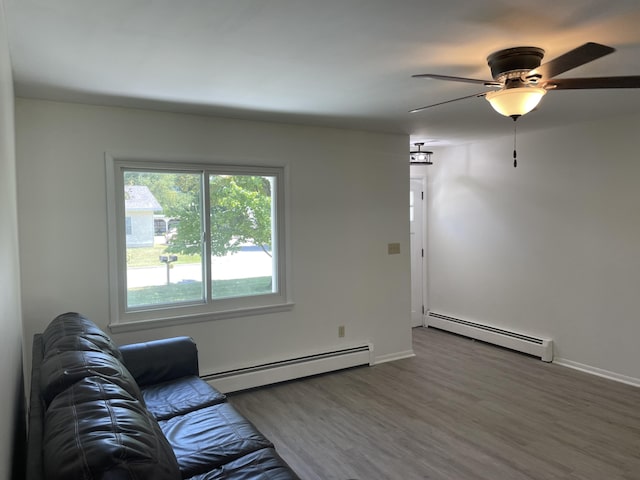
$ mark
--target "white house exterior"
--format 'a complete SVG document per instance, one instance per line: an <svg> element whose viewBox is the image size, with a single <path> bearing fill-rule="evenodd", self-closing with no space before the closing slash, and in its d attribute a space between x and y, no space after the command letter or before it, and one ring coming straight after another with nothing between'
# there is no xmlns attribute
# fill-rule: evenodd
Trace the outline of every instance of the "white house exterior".
<svg viewBox="0 0 640 480"><path fill-rule="evenodd" d="M125 201L125 216L126 244L127 248L132 247L148 247L154 245L154 212L161 211L162 207L153 195L147 186L128 185L124 187Z"/></svg>

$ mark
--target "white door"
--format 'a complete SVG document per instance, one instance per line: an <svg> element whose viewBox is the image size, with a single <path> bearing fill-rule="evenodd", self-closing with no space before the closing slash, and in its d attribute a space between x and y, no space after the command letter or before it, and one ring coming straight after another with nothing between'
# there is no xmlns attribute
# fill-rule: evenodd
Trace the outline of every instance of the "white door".
<svg viewBox="0 0 640 480"><path fill-rule="evenodd" d="M424 313L426 309L426 261L424 209L425 185L426 183L424 177L412 177L410 180L410 233L411 267L411 308L412 326L420 326L424 325Z"/></svg>

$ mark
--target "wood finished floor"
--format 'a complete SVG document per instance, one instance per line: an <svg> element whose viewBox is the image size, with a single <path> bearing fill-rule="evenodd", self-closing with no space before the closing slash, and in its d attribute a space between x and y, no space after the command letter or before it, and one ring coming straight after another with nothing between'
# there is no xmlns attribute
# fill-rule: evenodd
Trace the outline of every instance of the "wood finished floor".
<svg viewBox="0 0 640 480"><path fill-rule="evenodd" d="M416 479L459 480L640 480L640 388L617 383L486 344L432 329L418 328L413 331L415 357L370 367L357 368L244 392L232 395L230 401L275 443L277 450L304 480L412 480Z"/></svg>

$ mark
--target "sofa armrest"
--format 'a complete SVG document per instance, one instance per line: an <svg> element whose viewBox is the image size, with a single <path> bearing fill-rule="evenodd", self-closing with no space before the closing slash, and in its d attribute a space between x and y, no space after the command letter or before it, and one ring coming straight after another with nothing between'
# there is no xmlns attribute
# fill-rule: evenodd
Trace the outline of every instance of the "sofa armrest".
<svg viewBox="0 0 640 480"><path fill-rule="evenodd" d="M44 475L42 453L43 446L44 408L40 394L40 366L42 362L43 354L43 342L41 333L34 335L32 354L32 368L29 412L26 472L25 480L44 480Z"/></svg>
<svg viewBox="0 0 640 480"><path fill-rule="evenodd" d="M126 345L120 347L125 365L135 379L139 386L151 385L186 376L199 376L197 347L194 341L189 337L174 337L166 339Z"/></svg>

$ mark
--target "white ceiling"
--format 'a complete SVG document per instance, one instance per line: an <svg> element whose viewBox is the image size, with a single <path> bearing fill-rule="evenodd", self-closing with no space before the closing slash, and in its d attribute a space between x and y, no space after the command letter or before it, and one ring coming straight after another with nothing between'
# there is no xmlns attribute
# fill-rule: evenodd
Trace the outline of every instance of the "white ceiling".
<svg viewBox="0 0 640 480"><path fill-rule="evenodd" d="M4 0L17 96L200 113L230 117L320 125L410 134L412 141L426 141L436 145L465 142L490 135L508 135L512 130L511 120L495 113L483 98L473 98L409 115L409 109L483 91L477 85L411 78L412 74L429 73L490 79L486 56L494 51L508 47L529 45L544 48L547 61L590 40L615 47L617 52L564 74L563 77L640 75L640 0L631 0L309 0ZM548 93L538 109L519 120L519 130L540 128L640 111L640 89L634 90L562 91Z"/></svg>

